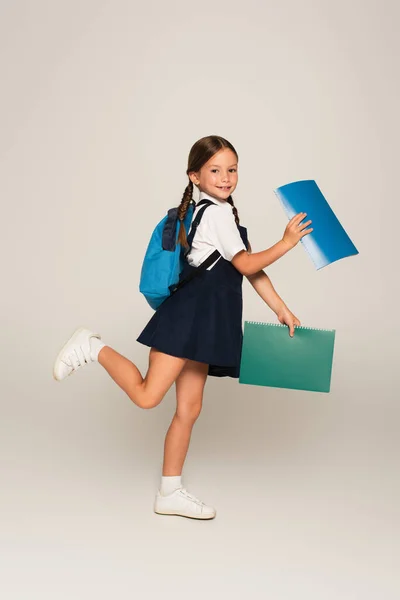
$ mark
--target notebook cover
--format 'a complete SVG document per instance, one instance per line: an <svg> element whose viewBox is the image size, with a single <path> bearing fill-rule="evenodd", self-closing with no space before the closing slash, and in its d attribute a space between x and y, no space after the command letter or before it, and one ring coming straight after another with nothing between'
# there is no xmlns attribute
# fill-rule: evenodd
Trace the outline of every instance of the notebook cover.
<svg viewBox="0 0 400 600"><path fill-rule="evenodd" d="M290 337L288 326L279 324L245 321L240 370L239 383L272 387L323 392L329 393L330 389L335 335L335 330L320 329L304 327L295 327L294 337Z"/></svg>
<svg viewBox="0 0 400 600"><path fill-rule="evenodd" d="M317 270L335 261L358 253L358 251L337 218L314 180L296 181L273 190L281 202L289 220L295 215L301 212L307 213L306 221L311 219L314 231L302 238L301 242L310 256Z"/></svg>

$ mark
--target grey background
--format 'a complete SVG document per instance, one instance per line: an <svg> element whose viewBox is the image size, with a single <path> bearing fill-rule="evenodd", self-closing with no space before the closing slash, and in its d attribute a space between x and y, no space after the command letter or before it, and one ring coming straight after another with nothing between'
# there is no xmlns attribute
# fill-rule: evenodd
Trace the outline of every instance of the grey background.
<svg viewBox="0 0 400 600"><path fill-rule="evenodd" d="M10 599L162 598L385 599L399 598L399 484L398 469L399 299L398 274L399 4L394 1L210 2L48 1L0 3L1 110L0 167L2 288L1 401L1 596ZM337 329L331 394L327 395L240 385L235 380L208 380L203 413L195 427L183 480L189 490L217 508L217 518L209 523L154 515L152 505L160 474L164 436L174 410L174 389L154 411L141 411L128 400L99 365L91 365L61 384L52 379L52 363L61 345L78 325L98 330L106 342L147 369L147 349L134 341L152 313L138 290L141 262L153 226L183 194L188 151L197 138L216 133L230 139L239 153L239 185L233 196L256 252L280 240L287 220L272 190L295 179L315 178L361 253L316 272L301 244L267 270L274 286L304 325ZM275 321L273 314L244 281L245 320Z"/></svg>

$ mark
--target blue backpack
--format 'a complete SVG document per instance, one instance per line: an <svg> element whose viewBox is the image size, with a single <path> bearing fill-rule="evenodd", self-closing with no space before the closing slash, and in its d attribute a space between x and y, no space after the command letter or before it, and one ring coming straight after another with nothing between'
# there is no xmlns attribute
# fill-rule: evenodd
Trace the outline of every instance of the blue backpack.
<svg viewBox="0 0 400 600"><path fill-rule="evenodd" d="M180 275L184 265L186 255L190 250L197 227L207 207L214 203L209 200L202 200L199 204L205 204L204 208L198 212L192 224L193 213L196 205L193 200L190 204L183 222L186 233L192 225L190 234L187 239L189 247L184 250L178 240L180 224L178 217L178 208L171 208L163 219L158 223L153 232L145 254L141 270L139 290L145 297L150 306L155 310L169 297L199 272L213 263L221 255L217 249L201 265L201 266L180 282Z"/></svg>

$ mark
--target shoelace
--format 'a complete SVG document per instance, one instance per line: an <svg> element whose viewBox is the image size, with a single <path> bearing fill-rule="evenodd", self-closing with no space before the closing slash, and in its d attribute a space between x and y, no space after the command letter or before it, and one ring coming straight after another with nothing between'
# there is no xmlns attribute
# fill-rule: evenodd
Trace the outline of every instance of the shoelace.
<svg viewBox="0 0 400 600"><path fill-rule="evenodd" d="M185 488L182 488L179 490L181 494L182 494L187 498L193 501L197 504L201 506L205 506L205 503L201 501L197 498L188 492Z"/></svg>

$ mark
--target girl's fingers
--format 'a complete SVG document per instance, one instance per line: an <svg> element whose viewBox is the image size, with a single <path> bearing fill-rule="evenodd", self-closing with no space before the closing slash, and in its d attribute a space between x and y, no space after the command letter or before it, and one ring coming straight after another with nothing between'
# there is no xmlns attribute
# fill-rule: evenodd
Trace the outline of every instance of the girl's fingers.
<svg viewBox="0 0 400 600"><path fill-rule="evenodd" d="M289 231L293 231L294 233L298 233L299 228L303 228L303 229L309 225L312 221L310 219L309 221L305 223L301 223L301 222L304 218L302 215L306 213L300 213L300 215L296 215L288 224L286 229Z"/></svg>
<svg viewBox="0 0 400 600"><path fill-rule="evenodd" d="M296 222L300 223L303 219L307 216L306 213L298 213L300 214L296 215Z"/></svg>
<svg viewBox="0 0 400 600"><path fill-rule="evenodd" d="M313 230L313 228L308 228L310 229L304 230L301 232L301 237L303 237L308 234L312 232Z"/></svg>
<svg viewBox="0 0 400 600"><path fill-rule="evenodd" d="M303 228L303 229L312 223L312 220L308 220L307 222L303 223L300 224L299 227Z"/></svg>
<svg viewBox="0 0 400 600"><path fill-rule="evenodd" d="M299 222L305 218L306 214L307 213L299 213L295 215L290 220L288 224L289 226L292 224Z"/></svg>

